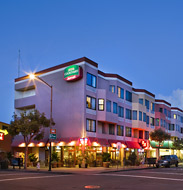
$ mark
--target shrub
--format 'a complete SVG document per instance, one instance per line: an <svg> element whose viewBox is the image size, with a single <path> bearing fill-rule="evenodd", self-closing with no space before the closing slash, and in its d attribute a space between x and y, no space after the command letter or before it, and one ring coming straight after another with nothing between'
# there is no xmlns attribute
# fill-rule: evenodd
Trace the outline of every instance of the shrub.
<svg viewBox="0 0 183 190"><path fill-rule="evenodd" d="M129 155L128 160L130 160L133 166L134 165L135 165L137 157L135 153L133 152Z"/></svg>
<svg viewBox="0 0 183 190"><path fill-rule="evenodd" d="M110 153L104 152L103 151L102 158L103 162L110 162L111 158L110 157Z"/></svg>

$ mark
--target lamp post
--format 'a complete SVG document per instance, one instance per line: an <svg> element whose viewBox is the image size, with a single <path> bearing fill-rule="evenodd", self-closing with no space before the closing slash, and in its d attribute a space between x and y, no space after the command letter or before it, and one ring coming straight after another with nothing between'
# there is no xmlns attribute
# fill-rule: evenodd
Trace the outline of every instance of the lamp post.
<svg viewBox="0 0 183 190"><path fill-rule="evenodd" d="M52 104L53 90L52 85L49 84L41 78L37 76L34 75L36 74L30 74L29 77L31 80L37 79L42 82L46 85L51 89L51 93L50 104L50 129L52 126ZM48 171L51 171L51 141L48 143L50 143L49 150L49 167Z"/></svg>

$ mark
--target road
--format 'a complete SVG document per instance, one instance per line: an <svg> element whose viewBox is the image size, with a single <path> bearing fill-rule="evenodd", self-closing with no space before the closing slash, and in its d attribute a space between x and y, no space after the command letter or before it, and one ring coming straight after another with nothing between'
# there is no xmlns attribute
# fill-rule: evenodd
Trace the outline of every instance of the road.
<svg viewBox="0 0 183 190"><path fill-rule="evenodd" d="M160 168L158 169L149 169L129 171L115 172L95 174L89 174L86 169L86 174L61 174L37 173L33 173L10 171L0 171L0 189L5 190L67 190L82 190L86 189L113 190L111 189L118 190L151 190L183 190L183 168Z"/></svg>

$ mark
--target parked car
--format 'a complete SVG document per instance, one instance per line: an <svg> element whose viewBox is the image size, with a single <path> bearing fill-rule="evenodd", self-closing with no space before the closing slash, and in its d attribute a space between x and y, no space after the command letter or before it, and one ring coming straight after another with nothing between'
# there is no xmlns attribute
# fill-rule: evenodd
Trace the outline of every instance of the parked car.
<svg viewBox="0 0 183 190"><path fill-rule="evenodd" d="M178 157L175 155L164 155L166 156L161 156L157 163L156 162L156 166L157 168L161 166L168 167L172 166L170 165L176 165L174 166L178 167Z"/></svg>

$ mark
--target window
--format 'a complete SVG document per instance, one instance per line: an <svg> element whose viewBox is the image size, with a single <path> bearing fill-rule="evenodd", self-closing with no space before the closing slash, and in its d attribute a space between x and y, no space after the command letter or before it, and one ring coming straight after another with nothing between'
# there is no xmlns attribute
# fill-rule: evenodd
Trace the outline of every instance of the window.
<svg viewBox="0 0 183 190"><path fill-rule="evenodd" d="M149 131L145 131L145 139L148 140L149 138Z"/></svg>
<svg viewBox="0 0 183 190"><path fill-rule="evenodd" d="M115 93L115 85L110 85L109 87L109 91L113 93Z"/></svg>
<svg viewBox="0 0 183 190"><path fill-rule="evenodd" d="M149 124L149 116L147 116L146 119L146 123Z"/></svg>
<svg viewBox="0 0 183 190"><path fill-rule="evenodd" d="M143 121L146 122L146 113L143 113Z"/></svg>
<svg viewBox="0 0 183 190"><path fill-rule="evenodd" d="M124 108L120 106L118 106L118 117L120 117L124 118Z"/></svg>
<svg viewBox="0 0 183 190"><path fill-rule="evenodd" d="M163 108L159 108L159 112L162 113L163 113Z"/></svg>
<svg viewBox="0 0 183 190"><path fill-rule="evenodd" d="M163 127L163 119L161 119L161 127Z"/></svg>
<svg viewBox="0 0 183 190"><path fill-rule="evenodd" d="M137 111L135 110L133 110L133 120L137 120Z"/></svg>
<svg viewBox="0 0 183 190"><path fill-rule="evenodd" d="M109 134L111 135L115 135L115 126L113 124L109 124Z"/></svg>
<svg viewBox="0 0 183 190"><path fill-rule="evenodd" d="M168 109L164 108L164 113L167 117L167 110Z"/></svg>
<svg viewBox="0 0 183 190"><path fill-rule="evenodd" d="M107 112L111 112L111 101L107 100L106 103L106 110Z"/></svg>
<svg viewBox="0 0 183 190"><path fill-rule="evenodd" d="M98 99L98 110L100 111L104 111L104 99Z"/></svg>
<svg viewBox="0 0 183 190"><path fill-rule="evenodd" d="M154 126L154 118L152 117L151 116L150 121L151 126Z"/></svg>
<svg viewBox="0 0 183 190"><path fill-rule="evenodd" d="M117 135L120 136L124 136L124 126L122 126L118 125L117 128Z"/></svg>
<svg viewBox="0 0 183 190"><path fill-rule="evenodd" d="M169 129L170 131L174 131L175 129L175 128L174 124L169 124Z"/></svg>
<svg viewBox="0 0 183 190"><path fill-rule="evenodd" d="M117 114L117 103L113 102L113 113Z"/></svg>
<svg viewBox="0 0 183 190"><path fill-rule="evenodd" d="M149 101L145 99L145 105L148 110L149 108Z"/></svg>
<svg viewBox="0 0 183 190"><path fill-rule="evenodd" d="M164 119L164 122L163 127L166 128L166 121Z"/></svg>
<svg viewBox="0 0 183 190"><path fill-rule="evenodd" d="M117 91L118 97L124 99L124 89L123 88L117 87Z"/></svg>
<svg viewBox="0 0 183 190"><path fill-rule="evenodd" d="M96 88L96 76L93 75L89 73L87 73L87 85L91 86L95 88Z"/></svg>
<svg viewBox="0 0 183 190"><path fill-rule="evenodd" d="M181 131L179 132L183 133L183 128L181 126Z"/></svg>
<svg viewBox="0 0 183 190"><path fill-rule="evenodd" d="M142 104L143 106L143 99L141 98L139 98L139 104Z"/></svg>
<svg viewBox="0 0 183 190"><path fill-rule="evenodd" d="M126 100L130 102L132 102L132 93L126 90Z"/></svg>
<svg viewBox="0 0 183 190"><path fill-rule="evenodd" d="M177 119L177 115L175 113L173 116L174 119Z"/></svg>
<svg viewBox="0 0 183 190"><path fill-rule="evenodd" d="M87 119L86 122L87 120L86 131L91 132L96 132L96 121L95 120Z"/></svg>
<svg viewBox="0 0 183 190"><path fill-rule="evenodd" d="M142 121L142 113L143 112L139 111L139 120Z"/></svg>
<svg viewBox="0 0 183 190"><path fill-rule="evenodd" d="M155 126L159 126L159 118L156 118L155 121Z"/></svg>
<svg viewBox="0 0 183 190"><path fill-rule="evenodd" d="M2 130L7 130L8 128L8 126L6 126L2 125Z"/></svg>
<svg viewBox="0 0 183 190"><path fill-rule="evenodd" d="M132 118L132 111L128 109L126 109L126 119L127 119L131 120Z"/></svg>
<svg viewBox="0 0 183 190"><path fill-rule="evenodd" d="M180 131L180 126L176 124L176 131L180 132L178 131Z"/></svg>
<svg viewBox="0 0 183 190"><path fill-rule="evenodd" d="M143 131L141 130L139 130L139 139L143 139Z"/></svg>
<svg viewBox="0 0 183 190"><path fill-rule="evenodd" d="M131 137L132 135L132 129L130 127L126 127L125 136L127 137Z"/></svg>
<svg viewBox="0 0 183 190"><path fill-rule="evenodd" d="M95 98L88 96L86 98L86 106L89 110L90 109L96 110L96 98Z"/></svg>
<svg viewBox="0 0 183 190"><path fill-rule="evenodd" d="M181 123L183 123L183 117L181 115Z"/></svg>
<svg viewBox="0 0 183 190"><path fill-rule="evenodd" d="M171 111L168 110L168 118L171 118Z"/></svg>
<svg viewBox="0 0 183 190"><path fill-rule="evenodd" d="M155 110L155 104L151 102L151 111L154 112Z"/></svg>

